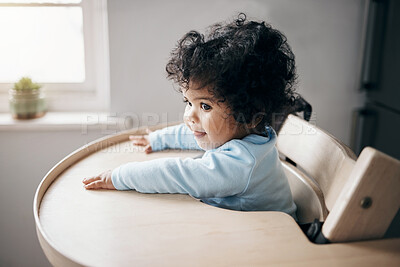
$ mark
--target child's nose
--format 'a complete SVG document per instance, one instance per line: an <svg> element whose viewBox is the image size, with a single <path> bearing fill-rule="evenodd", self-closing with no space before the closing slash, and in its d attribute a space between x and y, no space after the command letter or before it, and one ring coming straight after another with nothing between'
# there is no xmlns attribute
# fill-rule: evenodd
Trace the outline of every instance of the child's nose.
<svg viewBox="0 0 400 267"><path fill-rule="evenodd" d="M196 110L195 112L194 108L190 108L192 109L186 111L185 114L185 118L186 116L187 121L193 124L195 124L199 123L199 115L198 117Z"/></svg>

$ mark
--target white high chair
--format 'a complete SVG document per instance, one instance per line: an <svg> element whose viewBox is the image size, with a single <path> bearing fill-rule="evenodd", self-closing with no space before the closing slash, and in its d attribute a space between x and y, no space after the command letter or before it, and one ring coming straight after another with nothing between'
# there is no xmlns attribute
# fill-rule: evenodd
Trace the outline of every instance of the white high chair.
<svg viewBox="0 0 400 267"><path fill-rule="evenodd" d="M291 159L282 163L289 179L294 199L298 206L299 223L308 223L314 220L324 221L321 234L331 242L344 242L357 240L358 242L317 245L310 242L293 218L283 212L240 212L216 208L197 201L186 195L168 194L141 194L134 191L120 191L104 190L88 191L84 189L81 182L83 178L130 161L143 161L166 156L187 157L198 157L201 152L185 151L168 151L146 154L133 147L127 136L133 134L145 134L145 129L132 130L98 140L75 151L52 168L39 185L34 200L34 214L39 241L50 262L55 266L96 266L189 265L193 266L238 265L244 266L265 265L350 265L373 265L377 264L400 265L400 238L365 241L360 240L381 238L399 207L400 162L371 148L366 148L357 160L352 152L330 135L297 117L290 115L283 126L278 137L278 148L282 155ZM163 128L164 124L151 129Z"/></svg>

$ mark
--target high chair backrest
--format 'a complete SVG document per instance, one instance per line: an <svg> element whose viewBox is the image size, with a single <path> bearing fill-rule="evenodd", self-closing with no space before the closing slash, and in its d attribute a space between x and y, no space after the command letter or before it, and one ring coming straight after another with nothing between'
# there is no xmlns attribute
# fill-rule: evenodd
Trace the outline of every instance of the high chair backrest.
<svg viewBox="0 0 400 267"><path fill-rule="evenodd" d="M290 163L283 160L282 161L283 168L288 179L289 183L292 193L293 199L297 206L297 218L299 223L303 224L310 223L317 219L320 221L324 221L327 215L327 209L326 209L322 192L316 184L305 174L297 168Z"/></svg>
<svg viewBox="0 0 400 267"><path fill-rule="evenodd" d="M332 208L344 184L349 177L349 175L354 166L356 157L351 150L334 137L315 126L298 117L293 115L289 115L283 125L278 136L277 146L280 153L296 163L298 169L300 169L311 178L323 193L325 204L328 211Z"/></svg>
<svg viewBox="0 0 400 267"><path fill-rule="evenodd" d="M279 151L284 157L289 158L288 162L283 161L286 173L289 165L294 175L288 175L295 201L300 207L300 216L302 220L308 216L313 216L321 221L325 221L322 228L322 235L331 242L339 242L356 241L368 239L382 238L400 207L400 161L369 147L365 148L357 159L352 151L334 137L315 126L293 115L289 115L279 133L277 145ZM310 205L305 202L302 204L301 197L296 191L308 191L302 186L294 186L293 180L297 180L301 176L306 177L305 181L318 197L317 205L321 206L323 213L313 212L315 208L312 204L309 208L303 205ZM316 202L310 198L309 202ZM302 214L308 214L304 218ZM310 221L309 217L304 221ZM296 166L289 164L293 162Z"/></svg>

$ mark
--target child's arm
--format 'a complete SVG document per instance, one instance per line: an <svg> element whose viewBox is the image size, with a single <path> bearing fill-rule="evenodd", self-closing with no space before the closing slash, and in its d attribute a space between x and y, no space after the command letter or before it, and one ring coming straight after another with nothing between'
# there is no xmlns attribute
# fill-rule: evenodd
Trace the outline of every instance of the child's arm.
<svg viewBox="0 0 400 267"><path fill-rule="evenodd" d="M148 135L136 136L129 136L129 138L133 143L134 145L145 146L145 153L151 153L152 151L156 151L166 149L193 149L198 150L202 149L197 145L197 143L194 138L193 134L184 124L180 124L180 125L169 127L153 132L148 132ZM110 170L102 173L96 176L91 177L83 179L84 187L87 189L116 189L113 184L111 179L111 175L112 171Z"/></svg>
<svg viewBox="0 0 400 267"><path fill-rule="evenodd" d="M187 158L183 160L179 158L164 158L142 162L133 162L125 164L115 169L91 178L84 179L85 189L102 189L134 190L144 193L177 193L188 194L196 198L221 197L232 196L244 192L249 181L251 171L254 166L254 158L248 155L241 150L234 148L226 151L208 152L200 159Z"/></svg>
<svg viewBox="0 0 400 267"><path fill-rule="evenodd" d="M224 151L220 152L211 152L207 153L200 159L187 158L183 160L179 158L165 158L142 162L134 162L125 164L113 170L112 175L112 182L116 189L121 190L134 190L144 193L179 193L188 194L196 198L221 197L232 196L244 192L246 188L250 175L251 171L254 166L254 159L247 156L243 157L243 151Z"/></svg>
<svg viewBox="0 0 400 267"><path fill-rule="evenodd" d="M135 145L145 146L145 152L149 153L153 151L158 151L166 149L189 149L200 150L202 149L198 146L193 134L190 130L184 123L179 125L165 128L154 132L150 132L148 135L140 136L129 136Z"/></svg>

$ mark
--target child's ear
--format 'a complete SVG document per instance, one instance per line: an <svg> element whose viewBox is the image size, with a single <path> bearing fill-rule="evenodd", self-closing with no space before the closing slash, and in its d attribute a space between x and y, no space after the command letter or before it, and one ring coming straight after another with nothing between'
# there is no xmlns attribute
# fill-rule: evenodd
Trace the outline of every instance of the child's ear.
<svg viewBox="0 0 400 267"><path fill-rule="evenodd" d="M260 116L258 116L254 119L253 120L251 123L247 124L247 127L251 129L253 129L257 127L262 120L263 117L259 115Z"/></svg>

